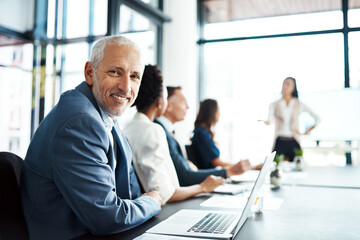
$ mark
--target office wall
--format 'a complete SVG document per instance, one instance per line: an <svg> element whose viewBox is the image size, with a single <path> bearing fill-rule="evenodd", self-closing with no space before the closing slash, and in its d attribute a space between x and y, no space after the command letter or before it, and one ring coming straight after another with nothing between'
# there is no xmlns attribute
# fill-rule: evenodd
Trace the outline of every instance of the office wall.
<svg viewBox="0 0 360 240"><path fill-rule="evenodd" d="M198 105L197 101L198 97L198 48L196 42L198 37L197 34L197 4L195 0L164 0L164 12L172 18L172 22L164 24L163 61L163 73L164 79L167 85L176 86L181 86L190 106L185 121L176 124L177 138L183 143L188 142L192 131Z"/></svg>
<svg viewBox="0 0 360 240"><path fill-rule="evenodd" d="M35 0L0 0L0 25L7 28L20 32L24 32L33 28L34 18L34 12Z"/></svg>

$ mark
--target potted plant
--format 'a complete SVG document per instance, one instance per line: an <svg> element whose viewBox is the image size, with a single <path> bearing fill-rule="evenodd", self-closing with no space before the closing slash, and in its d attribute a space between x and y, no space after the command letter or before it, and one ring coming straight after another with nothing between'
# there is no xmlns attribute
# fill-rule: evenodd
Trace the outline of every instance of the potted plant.
<svg viewBox="0 0 360 240"><path fill-rule="evenodd" d="M279 167L281 162L284 161L284 157L285 158L283 154L278 155L277 153L276 155L273 161L274 161L275 168L270 174L270 183L274 186L272 187L276 188L280 187L281 183L281 172L280 167Z"/></svg>
<svg viewBox="0 0 360 240"><path fill-rule="evenodd" d="M296 149L298 148L294 149L295 155L294 160L293 160L295 164L295 170L300 171L302 170L304 166L302 165L304 165L303 156L303 150L301 149Z"/></svg>

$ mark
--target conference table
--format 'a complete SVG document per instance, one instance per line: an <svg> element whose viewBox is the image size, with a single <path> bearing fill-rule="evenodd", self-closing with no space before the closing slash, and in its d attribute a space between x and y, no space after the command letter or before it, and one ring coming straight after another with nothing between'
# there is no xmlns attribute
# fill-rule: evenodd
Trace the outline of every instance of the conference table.
<svg viewBox="0 0 360 240"><path fill-rule="evenodd" d="M313 166L305 167L303 171L295 171L293 170L287 172L285 168L283 172L284 177L282 183L288 185L309 186L314 187L349 188L360 189L360 166L354 166L348 165L343 167L335 166Z"/></svg>
<svg viewBox="0 0 360 240"><path fill-rule="evenodd" d="M307 172L306 178L298 178L292 179L292 183L285 183L279 188L273 188L267 182L264 186L264 194L265 198L273 198L282 199L283 201L279 209L271 211L265 210L259 214L252 214L247 220L239 232L234 239L265 239L269 240L290 239L350 239L360 239L360 182L352 182L359 178L359 169L355 167L309 167L303 172ZM86 236L78 239L133 239L143 234L150 228L173 214L179 210L184 209L199 209L233 211L238 211L240 209L203 207L199 205L213 195L220 196L217 194L197 196L184 201L172 203L168 203L164 206L159 214L143 224L131 230L111 236L103 237Z"/></svg>

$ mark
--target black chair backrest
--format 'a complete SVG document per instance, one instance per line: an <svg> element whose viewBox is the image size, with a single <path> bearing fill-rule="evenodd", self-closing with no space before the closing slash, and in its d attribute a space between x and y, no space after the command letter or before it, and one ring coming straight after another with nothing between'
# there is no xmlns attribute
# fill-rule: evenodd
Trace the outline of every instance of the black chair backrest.
<svg viewBox="0 0 360 240"><path fill-rule="evenodd" d="M193 150L193 149L191 145L185 145L185 149L187 154L188 161L189 160L193 162L195 166L199 168L200 164L199 165L199 161Z"/></svg>
<svg viewBox="0 0 360 240"><path fill-rule="evenodd" d="M12 153L8 152L0 152L0 239L28 239L28 234L24 218L21 202L20 185L20 181L21 169L23 164L23 160L18 156Z"/></svg>

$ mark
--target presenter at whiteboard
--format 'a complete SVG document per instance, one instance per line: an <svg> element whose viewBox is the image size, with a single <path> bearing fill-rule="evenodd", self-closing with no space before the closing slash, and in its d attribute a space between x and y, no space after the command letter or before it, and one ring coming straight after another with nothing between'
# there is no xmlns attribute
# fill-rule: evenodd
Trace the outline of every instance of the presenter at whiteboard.
<svg viewBox="0 0 360 240"><path fill-rule="evenodd" d="M286 160L293 161L295 154L295 149L301 149L300 144L300 135L307 135L317 126L320 121L319 116L303 103L299 101L295 78L291 77L287 77L283 82L282 89L282 98L270 104L269 111L268 120L262 121L267 125L275 122L275 135L273 149L278 154L284 154ZM303 133L300 133L298 129L298 122L299 116L302 112L306 112L310 114L314 119L315 123Z"/></svg>

